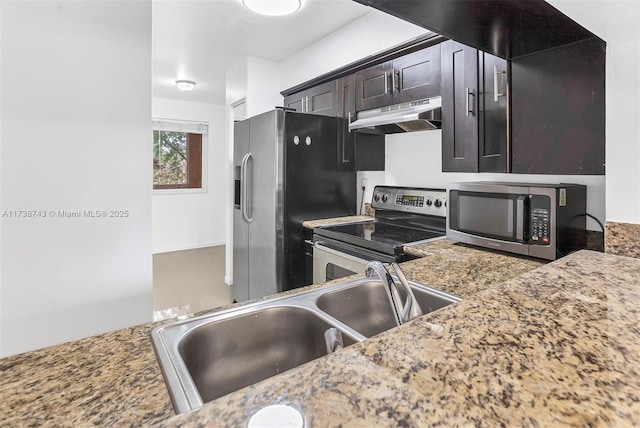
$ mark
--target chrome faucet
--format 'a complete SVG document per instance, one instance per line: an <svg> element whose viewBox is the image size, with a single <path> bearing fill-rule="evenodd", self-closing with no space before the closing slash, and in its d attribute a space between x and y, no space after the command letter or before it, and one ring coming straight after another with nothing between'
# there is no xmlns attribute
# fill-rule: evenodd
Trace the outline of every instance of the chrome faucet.
<svg viewBox="0 0 640 428"><path fill-rule="evenodd" d="M391 263L391 267L395 273L406 294L406 301L403 303L399 293L397 285L387 268L380 261L371 261L365 267L365 274L367 278L373 278L375 274L380 278L383 283L393 311L396 322L398 326L422 315L423 313L412 291L404 274L397 263Z"/></svg>

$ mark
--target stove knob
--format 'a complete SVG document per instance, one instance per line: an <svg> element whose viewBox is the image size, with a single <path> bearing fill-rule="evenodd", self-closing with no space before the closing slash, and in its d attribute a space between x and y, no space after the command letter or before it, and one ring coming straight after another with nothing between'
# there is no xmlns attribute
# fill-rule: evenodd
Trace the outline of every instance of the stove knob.
<svg viewBox="0 0 640 428"><path fill-rule="evenodd" d="M388 199L388 195L387 194L383 194L382 198L382 202L385 203L386 203Z"/></svg>
<svg viewBox="0 0 640 428"><path fill-rule="evenodd" d="M374 200L375 202L379 202L380 198L379 194L375 194L374 196Z"/></svg>
<svg viewBox="0 0 640 428"><path fill-rule="evenodd" d="M436 199L434 203L434 204L436 208L440 208L442 206L442 202L438 199Z"/></svg>
<svg viewBox="0 0 640 428"><path fill-rule="evenodd" d="M431 206L432 204L432 200L428 199L426 202L427 207L428 206Z"/></svg>

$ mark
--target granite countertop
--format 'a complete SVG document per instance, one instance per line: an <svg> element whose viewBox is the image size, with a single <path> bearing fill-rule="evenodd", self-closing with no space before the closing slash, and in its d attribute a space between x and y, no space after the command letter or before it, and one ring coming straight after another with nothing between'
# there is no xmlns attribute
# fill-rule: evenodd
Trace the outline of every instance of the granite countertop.
<svg viewBox="0 0 640 428"><path fill-rule="evenodd" d="M398 426L502 424L509 425L622 425L640 421L639 330L640 313L634 305L640 297L640 260L583 251L545 266L539 261L478 250L441 240L405 250L425 257L402 264L408 278L460 296L465 300L383 334L211 402L195 412L175 416L150 343L149 331L158 324L147 324L0 360L0 426L48 425L65 426L100 425L123 426L141 425L194 426L215 422L217 426L245 426L249 417L264 405L286 402L302 410L310 426Z"/></svg>
<svg viewBox="0 0 640 428"><path fill-rule="evenodd" d="M375 219L371 216L365 215L358 216L350 216L333 218L313 220L304 221L303 224L304 227L310 229L331 225L356 222L369 221Z"/></svg>
<svg viewBox="0 0 640 428"><path fill-rule="evenodd" d="M262 407L272 404L288 404L301 410L310 426L342 426L359 427L382 426L631 426L640 423L640 310L636 307L640 297L640 260L587 251L580 251L557 261L476 293L472 297L360 343L209 403L199 410L164 421L160 426L201 426L213 420L219 426L245 426L250 416Z"/></svg>
<svg viewBox="0 0 640 428"><path fill-rule="evenodd" d="M156 324L150 323L18 355L0 359L0 426L14 427L27 426L146 426L162 421L175 414L150 342L149 333Z"/></svg>

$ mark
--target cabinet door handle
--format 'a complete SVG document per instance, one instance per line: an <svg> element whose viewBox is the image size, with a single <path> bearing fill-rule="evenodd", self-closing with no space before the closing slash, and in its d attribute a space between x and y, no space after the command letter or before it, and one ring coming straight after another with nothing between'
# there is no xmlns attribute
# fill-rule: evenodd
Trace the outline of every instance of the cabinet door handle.
<svg viewBox="0 0 640 428"><path fill-rule="evenodd" d="M471 91L469 87L466 87L466 116L470 116L469 115L474 113L471 109L471 104L470 97L475 95L471 92Z"/></svg>
<svg viewBox="0 0 640 428"><path fill-rule="evenodd" d="M352 121L351 122L352 114L350 110L348 113L348 124L347 128L349 133L351 133L351 130L349 126L350 125Z"/></svg>
<svg viewBox="0 0 640 428"><path fill-rule="evenodd" d="M391 91L399 91L399 79L400 81L399 71L393 70L392 73L392 87ZM397 79L396 77L397 74Z"/></svg>
<svg viewBox="0 0 640 428"><path fill-rule="evenodd" d="M384 73L384 93L385 95L388 94L389 90L388 83L388 73L386 70Z"/></svg>
<svg viewBox="0 0 640 428"><path fill-rule="evenodd" d="M493 78L494 90L494 102L498 102L499 97L504 96L505 96L505 93L499 93L498 88L498 75L501 74L506 74L506 71L499 71L497 66L495 64L494 66Z"/></svg>

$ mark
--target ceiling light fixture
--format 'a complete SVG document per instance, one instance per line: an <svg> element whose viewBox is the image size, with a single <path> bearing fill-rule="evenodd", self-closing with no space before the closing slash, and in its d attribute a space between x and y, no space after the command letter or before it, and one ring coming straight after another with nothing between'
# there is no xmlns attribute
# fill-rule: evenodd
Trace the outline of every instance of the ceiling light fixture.
<svg viewBox="0 0 640 428"><path fill-rule="evenodd" d="M259 14L270 16L282 16L294 13L300 9L302 5L302 0L242 0L243 5L248 9Z"/></svg>
<svg viewBox="0 0 640 428"><path fill-rule="evenodd" d="M182 91L187 92L191 91L195 88L196 84L194 81L184 80L176 80L175 83L178 89Z"/></svg>

